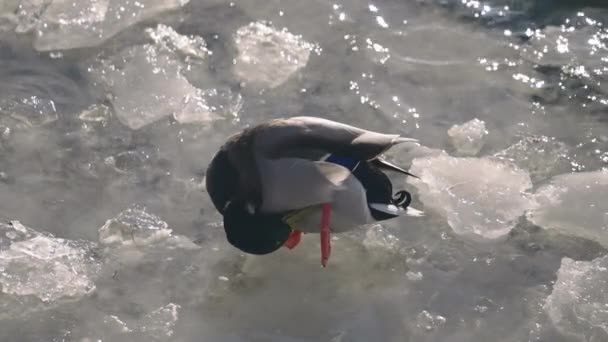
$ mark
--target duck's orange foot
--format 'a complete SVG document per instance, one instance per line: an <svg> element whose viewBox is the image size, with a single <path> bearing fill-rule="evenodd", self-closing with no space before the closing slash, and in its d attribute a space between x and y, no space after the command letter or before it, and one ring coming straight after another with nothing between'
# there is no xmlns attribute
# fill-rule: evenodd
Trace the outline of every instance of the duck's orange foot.
<svg viewBox="0 0 608 342"><path fill-rule="evenodd" d="M288 238L284 243L283 246L289 249L293 249L294 248L299 244L301 240L302 232L298 230L292 230Z"/></svg>

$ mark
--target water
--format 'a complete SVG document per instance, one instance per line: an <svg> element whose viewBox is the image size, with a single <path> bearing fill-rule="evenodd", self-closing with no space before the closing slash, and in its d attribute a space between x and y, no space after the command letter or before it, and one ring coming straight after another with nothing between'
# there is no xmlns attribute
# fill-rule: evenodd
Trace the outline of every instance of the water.
<svg viewBox="0 0 608 342"><path fill-rule="evenodd" d="M0 0L0 285L0 341L565 341L608 341L606 281L607 228L606 193L608 159L607 12L602 1L491 0L486 2L454 0L388 1L137 0ZM209 159L229 134L263 120L294 115L314 115L421 140L421 148L398 147L387 154L390 159L421 174L422 182L394 180L415 194L414 207L426 210L426 216L391 221L337 236L329 269L320 269L317 236L306 236L298 248L261 257L243 256L226 243L220 220L204 190L204 173Z"/></svg>

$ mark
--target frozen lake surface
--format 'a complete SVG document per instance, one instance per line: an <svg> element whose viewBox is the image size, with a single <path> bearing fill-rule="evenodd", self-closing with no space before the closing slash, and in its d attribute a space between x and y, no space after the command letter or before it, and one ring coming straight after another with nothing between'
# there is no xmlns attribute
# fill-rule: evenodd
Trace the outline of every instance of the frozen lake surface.
<svg viewBox="0 0 608 342"><path fill-rule="evenodd" d="M608 341L608 32L608 7L603 1L491 0L324 1L320 0L0 0L0 341L180 341L252 341L301 342L308 341L593 342ZM420 175L420 180L395 179L396 185L414 193L414 206L427 212L423 218L402 218L337 236L329 268L320 269L317 236L305 236L300 247L260 257L242 255L226 242L220 218L205 192L204 175L208 161L228 135L263 120L296 115L314 115L371 129L420 139L421 147L392 149L386 157Z"/></svg>

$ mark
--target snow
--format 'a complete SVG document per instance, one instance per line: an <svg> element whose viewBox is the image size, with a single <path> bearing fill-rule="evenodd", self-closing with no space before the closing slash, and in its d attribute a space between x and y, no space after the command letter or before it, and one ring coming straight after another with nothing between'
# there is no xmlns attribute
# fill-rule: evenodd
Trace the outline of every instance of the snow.
<svg viewBox="0 0 608 342"><path fill-rule="evenodd" d="M557 275L557 279L552 292L545 301L544 308L553 323L562 334L574 337L578 341L604 341L608 339L608 257L604 256L590 261L577 261L567 258L563 259Z"/></svg>
<svg viewBox="0 0 608 342"><path fill-rule="evenodd" d="M306 66L309 58L312 45L301 38L285 30L279 30L263 22L254 22L239 28L236 32L234 39L238 53L233 70L236 77L246 84L251 84L264 87L274 88L284 83L299 70Z"/></svg>
<svg viewBox="0 0 608 342"><path fill-rule="evenodd" d="M453 125L447 132L452 144L458 153L462 155L473 156L478 154L484 146L484 138L488 133L484 121L475 118L473 120L466 122L461 125Z"/></svg>
<svg viewBox="0 0 608 342"><path fill-rule="evenodd" d="M608 170L574 173L559 175L551 179L549 183L539 188L534 196L537 206L528 213L528 219L540 226L547 229L554 229L567 234L587 238L608 246L608 203L605 198L608 191Z"/></svg>
<svg viewBox="0 0 608 342"><path fill-rule="evenodd" d="M419 158L413 160L410 171L421 178L421 181L411 177L407 180L416 187L419 193L419 197L425 207L432 209L446 218L449 225L457 233L491 239L506 235L514 225L519 217L531 206L531 201L525 191L532 186L528 173L511 165L486 158L460 158L443 155Z"/></svg>

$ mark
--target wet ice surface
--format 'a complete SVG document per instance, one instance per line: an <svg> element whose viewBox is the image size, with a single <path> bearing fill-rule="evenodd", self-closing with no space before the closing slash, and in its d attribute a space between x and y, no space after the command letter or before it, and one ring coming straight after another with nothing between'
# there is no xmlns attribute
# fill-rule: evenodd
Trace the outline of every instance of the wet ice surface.
<svg viewBox="0 0 608 342"><path fill-rule="evenodd" d="M416 186L420 200L428 208L436 211L446 218L447 222L456 233L480 236L484 238L493 239L506 235L515 224L517 220L531 205L531 201L525 191L532 186L528 173L518 168L486 158L456 158L443 154L424 158L416 158L412 163L411 172L419 176L420 180L412 178L410 182Z"/></svg>
<svg viewBox="0 0 608 342"><path fill-rule="evenodd" d="M581 340L592 341L600 341L608 339L608 309L606 304L608 300L608 273L607 257L603 257L588 261L575 261L565 257L558 272L557 281L551 294L544 305L545 310L558 329L566 335L571 335Z"/></svg>
<svg viewBox="0 0 608 342"><path fill-rule="evenodd" d="M608 166L608 125L606 119L606 10L593 1L565 2L494 0L487 2L453 0L384 2L259 1L103 0L0 0L0 287L0 341L375 341L605 341L607 216L604 168ZM203 174L209 159L229 134L261 121L289 115L316 115L376 130L398 133L420 139L422 147L398 146L386 156L420 176L422 181L395 179L395 188L412 190L415 207L426 212L423 218L403 218L337 236L329 269L319 268L318 236L306 236L298 249L261 257L243 256L226 243L219 217L205 194Z"/></svg>
<svg viewBox="0 0 608 342"><path fill-rule="evenodd" d="M582 172L574 174L559 175L551 179L550 183L539 188L534 198L538 203L537 207L528 213L528 218L537 225L552 229L556 229L568 234L586 237L608 246L608 203L605 198L608 187L608 172L605 168L603 171L587 172Z"/></svg>

